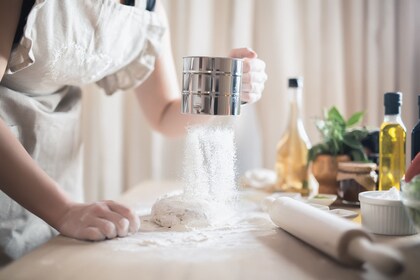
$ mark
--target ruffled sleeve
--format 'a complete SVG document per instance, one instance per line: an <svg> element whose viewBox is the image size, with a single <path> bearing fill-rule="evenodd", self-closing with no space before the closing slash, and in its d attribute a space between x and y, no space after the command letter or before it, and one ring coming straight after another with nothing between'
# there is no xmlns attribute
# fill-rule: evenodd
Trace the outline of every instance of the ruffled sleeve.
<svg viewBox="0 0 420 280"><path fill-rule="evenodd" d="M106 76L97 82L97 85L104 89L105 93L109 95L114 93L119 90L127 90L136 87L146 80L154 70L155 62L160 52L162 39L165 29L158 17L156 13L150 12L150 22L145 31L145 39L143 47L135 59L115 73Z"/></svg>
<svg viewBox="0 0 420 280"><path fill-rule="evenodd" d="M16 72L26 68L34 63L35 59L32 47L33 45L32 31L38 10L44 5L45 0L38 0L34 5L31 11L28 16L24 33L18 45L12 52L8 62L8 66L6 70L6 74L12 74Z"/></svg>

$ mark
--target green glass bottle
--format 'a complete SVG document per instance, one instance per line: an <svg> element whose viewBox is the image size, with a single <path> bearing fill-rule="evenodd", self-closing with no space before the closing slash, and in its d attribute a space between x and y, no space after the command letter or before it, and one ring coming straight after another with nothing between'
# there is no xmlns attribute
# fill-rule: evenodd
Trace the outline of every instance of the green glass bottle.
<svg viewBox="0 0 420 280"><path fill-rule="evenodd" d="M406 153L406 129L402 121L400 110L402 102L402 94L399 92L389 92L384 94L385 115L384 120L380 128L379 143L380 141L379 154L379 190L388 190L393 187L400 189L400 181L404 175L405 171Z"/></svg>

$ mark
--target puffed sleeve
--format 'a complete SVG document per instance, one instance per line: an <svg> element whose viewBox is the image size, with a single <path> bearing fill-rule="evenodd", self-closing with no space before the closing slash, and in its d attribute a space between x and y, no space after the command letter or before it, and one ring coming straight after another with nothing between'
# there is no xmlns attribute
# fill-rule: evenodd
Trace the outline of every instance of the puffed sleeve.
<svg viewBox="0 0 420 280"><path fill-rule="evenodd" d="M157 14L153 12L146 12L151 14L148 18L148 21L142 31L144 34L144 42L142 47L136 57L124 67L112 74L106 76L97 82L97 85L103 88L108 95L112 94L119 90L127 90L136 87L146 80L153 71L156 59L160 52L162 38L166 28L163 25Z"/></svg>

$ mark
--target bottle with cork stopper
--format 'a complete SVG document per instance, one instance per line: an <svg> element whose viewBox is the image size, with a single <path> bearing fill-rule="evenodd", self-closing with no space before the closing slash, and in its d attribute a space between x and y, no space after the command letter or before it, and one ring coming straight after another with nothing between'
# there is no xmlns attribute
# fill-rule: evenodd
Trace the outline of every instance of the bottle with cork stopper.
<svg viewBox="0 0 420 280"><path fill-rule="evenodd" d="M289 114L289 122L286 130L277 145L277 155L275 167L277 178L275 189L278 191L293 192L297 192L303 195L309 195L307 163L308 150L310 147L310 142L304 127L301 115L302 97L303 80L300 76L296 78L290 78L288 81L288 92L290 109Z"/></svg>

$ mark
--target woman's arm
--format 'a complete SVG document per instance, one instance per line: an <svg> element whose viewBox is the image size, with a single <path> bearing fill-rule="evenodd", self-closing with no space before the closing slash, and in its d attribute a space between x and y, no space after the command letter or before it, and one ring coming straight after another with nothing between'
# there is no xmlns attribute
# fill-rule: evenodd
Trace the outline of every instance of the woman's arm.
<svg viewBox="0 0 420 280"><path fill-rule="evenodd" d="M108 201L86 204L72 202L68 196L33 160L2 120L0 120L0 189L21 205L45 221L64 235L74 238L92 240L101 240L118 236L125 236L130 232L135 233L140 225L139 219L131 209L112 201Z"/></svg>
<svg viewBox="0 0 420 280"><path fill-rule="evenodd" d="M127 235L128 231L133 232L137 231L139 227L139 219L130 209L111 201L88 204L74 203L67 195L33 160L0 117L0 189L18 203L45 221L66 236L82 239L97 240ZM22 2L21 0L0 0L0 81L4 75L12 47L17 25L19 20Z"/></svg>
<svg viewBox="0 0 420 280"><path fill-rule="evenodd" d="M147 120L151 124L152 128L168 136L176 136L184 134L186 125L191 124L195 124L207 122L212 117L208 116L198 115L199 116L185 115L180 113L181 109L180 88L177 79L171 47L169 30L167 30L163 38L161 54L156 60L155 69L148 79L136 89L136 95L143 112ZM159 0L157 2L155 12L159 14L165 25L168 26L167 21L166 14Z"/></svg>
<svg viewBox="0 0 420 280"><path fill-rule="evenodd" d="M156 62L155 69L149 78L141 85L136 90L136 95L143 112L146 118L154 129L168 136L176 136L184 134L188 125L198 124L207 122L213 117L204 115L193 115L181 114L181 93L179 84L177 79L171 47L169 29L165 34L162 42L163 46L162 51ZM244 90L241 95L242 100L250 102L255 102L260 98L264 83L267 78L265 71L265 63L257 58L257 54L253 51L246 48L232 50L230 57L245 58L244 63L243 88ZM165 12L160 2L157 1L156 11L164 22L168 26Z"/></svg>
<svg viewBox="0 0 420 280"><path fill-rule="evenodd" d="M60 216L64 214L65 210L70 203L70 199L57 187L54 181L47 176L43 170L39 168L7 126L0 118L0 188L9 196L29 210L37 215L53 226L56 227ZM44 206L48 200L48 207Z"/></svg>
<svg viewBox="0 0 420 280"><path fill-rule="evenodd" d="M58 218L54 216L64 213L64 209L70 202L68 198L56 187L54 182L34 163L32 159L27 153L17 139L11 132L2 119L0 119L0 188L8 195L31 211L42 217L48 222L54 226L53 222ZM4 75L13 44L13 41L20 16L22 1L20 0L12 1L0 0L0 79ZM39 201L48 201L52 203L52 208L56 211L51 211Z"/></svg>

